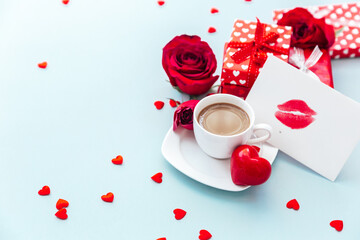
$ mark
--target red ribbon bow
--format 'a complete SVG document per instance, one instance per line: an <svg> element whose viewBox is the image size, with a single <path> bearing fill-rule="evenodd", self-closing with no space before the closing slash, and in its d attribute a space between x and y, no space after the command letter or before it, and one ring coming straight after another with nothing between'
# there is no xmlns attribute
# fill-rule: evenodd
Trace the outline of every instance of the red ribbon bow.
<svg viewBox="0 0 360 240"><path fill-rule="evenodd" d="M263 66L267 58L267 52L271 52L284 54L288 54L288 49L287 49L273 45L269 45L273 42L274 44L279 37L279 33L271 32L265 35L264 29L266 25L261 23L257 18L257 24L254 41L244 43L238 42L230 42L227 47L236 48L242 48L231 56L235 63L239 64L250 56L250 58L248 70L247 81L255 80L259 73L259 68Z"/></svg>

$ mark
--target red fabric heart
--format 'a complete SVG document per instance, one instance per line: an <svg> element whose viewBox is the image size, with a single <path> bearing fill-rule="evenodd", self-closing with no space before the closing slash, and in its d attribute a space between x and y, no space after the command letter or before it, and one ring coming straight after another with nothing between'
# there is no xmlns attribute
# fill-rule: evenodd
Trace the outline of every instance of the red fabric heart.
<svg viewBox="0 0 360 240"><path fill-rule="evenodd" d="M43 186L41 190L38 191L38 194L44 196L45 195L49 195L50 193L50 188L47 186Z"/></svg>
<svg viewBox="0 0 360 240"><path fill-rule="evenodd" d="M65 208L69 206L69 202L63 199L59 199L56 204L56 208L59 210L63 208Z"/></svg>
<svg viewBox="0 0 360 240"><path fill-rule="evenodd" d="M160 172L156 174L151 177L152 180L158 183L162 183L162 178L163 174Z"/></svg>
<svg viewBox="0 0 360 240"><path fill-rule="evenodd" d="M164 102L160 101L155 101L154 103L155 107L159 110L163 108L164 106Z"/></svg>
<svg viewBox="0 0 360 240"><path fill-rule="evenodd" d="M342 231L343 227L343 221L341 220L334 220L330 222L330 226L334 228L338 231Z"/></svg>
<svg viewBox="0 0 360 240"><path fill-rule="evenodd" d="M63 208L59 210L55 213L55 216L59 218L60 219L64 220L68 218L67 211L65 208Z"/></svg>
<svg viewBox="0 0 360 240"><path fill-rule="evenodd" d="M271 174L271 165L266 159L259 157L258 149L248 145L243 145L236 148L232 154L230 163L231 167L231 174L232 180L236 185L240 185L244 186L249 185L258 185L263 183L267 181Z"/></svg>
<svg viewBox="0 0 360 240"><path fill-rule="evenodd" d="M211 33L215 33L216 31L217 30L213 27L209 27L208 32Z"/></svg>
<svg viewBox="0 0 360 240"><path fill-rule="evenodd" d="M40 63L39 62L38 67L44 69L47 67L47 62L45 61L45 62Z"/></svg>
<svg viewBox="0 0 360 240"><path fill-rule="evenodd" d="M157 1L158 5L161 6L165 4L165 1Z"/></svg>
<svg viewBox="0 0 360 240"><path fill-rule="evenodd" d="M170 99L169 102L170 106L173 107L177 107L178 106L177 101L176 101L172 99Z"/></svg>
<svg viewBox="0 0 360 240"><path fill-rule="evenodd" d="M295 199L293 199L289 201L286 205L286 207L290 209L299 210L300 206L297 200Z"/></svg>
<svg viewBox="0 0 360 240"><path fill-rule="evenodd" d="M211 8L211 13L214 14L219 12L220 11L216 8Z"/></svg>
<svg viewBox="0 0 360 240"><path fill-rule="evenodd" d="M113 202L114 196L115 195L111 192L107 193L106 195L102 195L101 198L103 201L108 202Z"/></svg>
<svg viewBox="0 0 360 240"><path fill-rule="evenodd" d="M199 239L202 240L207 240L211 238L212 236L208 231L203 229L204 230L200 230L200 232Z"/></svg>
<svg viewBox="0 0 360 240"><path fill-rule="evenodd" d="M112 163L116 165L121 165L123 162L123 157L120 155L119 154L116 158L112 159Z"/></svg>
<svg viewBox="0 0 360 240"><path fill-rule="evenodd" d="M172 211L174 212L173 213L175 214L175 218L176 220L180 220L185 217L185 216L187 212L182 209L176 209Z"/></svg>
<svg viewBox="0 0 360 240"><path fill-rule="evenodd" d="M62 3L66 5L69 3L69 0L62 0Z"/></svg>
<svg viewBox="0 0 360 240"><path fill-rule="evenodd" d="M156 239L158 240L166 240L166 238L164 237L160 238Z"/></svg>

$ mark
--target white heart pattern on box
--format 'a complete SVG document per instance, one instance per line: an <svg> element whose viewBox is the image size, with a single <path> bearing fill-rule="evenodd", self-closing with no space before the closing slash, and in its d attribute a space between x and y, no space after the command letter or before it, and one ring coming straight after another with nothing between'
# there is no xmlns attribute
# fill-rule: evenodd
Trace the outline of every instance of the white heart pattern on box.
<svg viewBox="0 0 360 240"><path fill-rule="evenodd" d="M246 80L239 80L239 83L243 85L246 83Z"/></svg>
<svg viewBox="0 0 360 240"><path fill-rule="evenodd" d="M257 26L255 25L250 25L251 30L252 29L256 29Z"/></svg>
<svg viewBox="0 0 360 240"><path fill-rule="evenodd" d="M234 52L229 52L229 55L231 56L236 53Z"/></svg>
<svg viewBox="0 0 360 240"><path fill-rule="evenodd" d="M241 65L241 67L243 70L247 70L248 69L248 65Z"/></svg>
<svg viewBox="0 0 360 240"><path fill-rule="evenodd" d="M284 33L284 29L279 29L281 28L277 29L277 32L281 34L282 33Z"/></svg>
<svg viewBox="0 0 360 240"><path fill-rule="evenodd" d="M240 38L241 43L242 42L246 42L248 40L245 38Z"/></svg>
<svg viewBox="0 0 360 240"><path fill-rule="evenodd" d="M245 33L249 32L249 29L247 28L242 28L242 31Z"/></svg>
<svg viewBox="0 0 360 240"><path fill-rule="evenodd" d="M254 38L256 36L253 34L248 34L249 39L250 38Z"/></svg>
<svg viewBox="0 0 360 240"><path fill-rule="evenodd" d="M234 32L234 36L237 37L238 37L242 34L239 32Z"/></svg>
<svg viewBox="0 0 360 240"><path fill-rule="evenodd" d="M238 71L234 70L233 73L233 74L236 78L240 73L240 71Z"/></svg>
<svg viewBox="0 0 360 240"><path fill-rule="evenodd" d="M241 27L243 26L243 23L236 23L236 26L240 28Z"/></svg>
<svg viewBox="0 0 360 240"><path fill-rule="evenodd" d="M282 38L278 38L277 41L279 43L283 41L283 39Z"/></svg>
<svg viewBox="0 0 360 240"><path fill-rule="evenodd" d="M292 36L288 34L284 34L284 38L287 39L288 39Z"/></svg>
<svg viewBox="0 0 360 240"><path fill-rule="evenodd" d="M231 68L235 65L232 63L226 63L226 64L228 68Z"/></svg>

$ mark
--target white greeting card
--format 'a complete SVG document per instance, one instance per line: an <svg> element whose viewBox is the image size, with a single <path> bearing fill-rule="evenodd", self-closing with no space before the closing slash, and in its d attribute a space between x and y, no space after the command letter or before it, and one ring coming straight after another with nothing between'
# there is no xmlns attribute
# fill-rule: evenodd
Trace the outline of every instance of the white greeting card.
<svg viewBox="0 0 360 240"><path fill-rule="evenodd" d="M348 158L360 139L360 104L335 90L305 74L292 66L274 57L269 56L246 100L254 109L256 117L256 123L267 123L273 127L273 135L268 142L295 159L330 180L334 181Z"/></svg>

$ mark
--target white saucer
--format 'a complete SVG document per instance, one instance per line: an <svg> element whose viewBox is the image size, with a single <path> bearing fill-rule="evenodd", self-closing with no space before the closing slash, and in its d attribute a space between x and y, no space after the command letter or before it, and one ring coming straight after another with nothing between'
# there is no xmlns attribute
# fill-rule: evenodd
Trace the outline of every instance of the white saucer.
<svg viewBox="0 0 360 240"><path fill-rule="evenodd" d="M228 191L243 191L251 186L240 186L236 185L232 182L230 170L230 159L216 159L209 156L202 151L196 141L193 132L180 127L174 132L172 128L170 128L163 141L162 148L162 153L166 160L181 172L197 181L209 186ZM263 144L257 146L261 147L260 156L268 160L272 164L279 150L266 143Z"/></svg>

